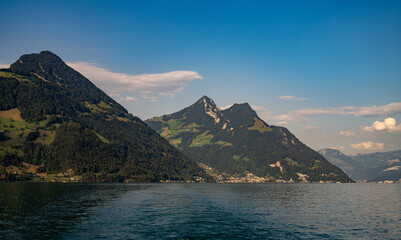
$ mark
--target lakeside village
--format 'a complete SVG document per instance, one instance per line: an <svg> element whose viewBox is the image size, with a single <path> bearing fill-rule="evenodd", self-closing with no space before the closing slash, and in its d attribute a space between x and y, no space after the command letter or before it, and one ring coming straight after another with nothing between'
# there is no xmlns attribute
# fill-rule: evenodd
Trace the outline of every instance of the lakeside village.
<svg viewBox="0 0 401 240"><path fill-rule="evenodd" d="M75 175L71 169L64 173L52 174L38 172L38 166L37 166L23 162L20 168L14 166L1 169L0 182L9 181L22 181L45 182L60 182L64 183L69 182L83 182L81 176ZM247 173L240 175L236 174L232 175L223 172L221 173L209 166L202 163L198 164L214 179L210 182L223 183L297 183L308 183L307 175L298 173L299 178L297 182L292 179L288 180L275 179L272 177L266 178L257 176L251 173ZM171 180L159 181L163 183L203 183L208 181L199 176L195 176L193 180L189 181L175 181ZM367 180L355 181L358 183L401 183L401 178L397 181L392 181L388 180L376 182L368 182ZM326 181L321 181L318 183L338 183L340 182ZM129 180L124 181L127 183L132 182Z"/></svg>

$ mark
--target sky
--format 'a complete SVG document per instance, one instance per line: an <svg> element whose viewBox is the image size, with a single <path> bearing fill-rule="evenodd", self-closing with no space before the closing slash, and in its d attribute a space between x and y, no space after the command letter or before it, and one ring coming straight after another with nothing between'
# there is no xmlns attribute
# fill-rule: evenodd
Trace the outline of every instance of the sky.
<svg viewBox="0 0 401 240"><path fill-rule="evenodd" d="M368 153L401 149L401 1L163 1L11 1L3 0L0 18L0 67L6 67L24 54L50 50L59 56L69 65L84 75L125 107L128 111L144 120L154 117L175 112L194 103L204 95L213 99L217 105L223 108L231 104L248 102L266 123L286 127L302 141L313 149L336 148L347 154Z"/></svg>

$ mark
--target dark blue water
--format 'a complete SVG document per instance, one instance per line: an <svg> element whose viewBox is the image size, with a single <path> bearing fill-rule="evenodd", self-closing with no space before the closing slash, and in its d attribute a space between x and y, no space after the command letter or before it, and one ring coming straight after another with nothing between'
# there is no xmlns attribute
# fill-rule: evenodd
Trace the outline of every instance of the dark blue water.
<svg viewBox="0 0 401 240"><path fill-rule="evenodd" d="M4 239L241 239L401 239L401 184L69 184L47 183L1 183L0 188L0 237Z"/></svg>

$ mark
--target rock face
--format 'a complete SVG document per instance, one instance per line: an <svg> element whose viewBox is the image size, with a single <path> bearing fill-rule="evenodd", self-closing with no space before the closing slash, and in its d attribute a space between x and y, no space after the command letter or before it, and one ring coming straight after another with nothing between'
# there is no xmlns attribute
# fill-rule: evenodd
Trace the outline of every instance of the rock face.
<svg viewBox="0 0 401 240"><path fill-rule="evenodd" d="M37 54L24 55L8 69L0 70L0 118L1 122L0 147L0 167L19 166L25 163L35 166L39 172L79 176L82 181L128 181L139 182L177 180L190 180L208 177L205 172L195 162L187 158L138 118L130 114L120 105L78 72L68 66L56 55L48 51Z"/></svg>
<svg viewBox="0 0 401 240"><path fill-rule="evenodd" d="M233 105L229 108L224 110L219 109L213 100L205 96L192 105L178 112L172 114L153 118L145 122L183 152L187 156L220 172L235 175L245 175L250 174L274 181L314 182L323 181L334 181L347 182L352 181L341 169L331 164L319 154L302 143L284 127L272 126L265 123L247 103Z"/></svg>
<svg viewBox="0 0 401 240"><path fill-rule="evenodd" d="M355 156L348 156L337 150L331 149L323 149L318 151L328 160L342 169L350 176L355 180L376 182L383 181L401 181L401 151L380 152L376 153L366 154L359 154Z"/></svg>

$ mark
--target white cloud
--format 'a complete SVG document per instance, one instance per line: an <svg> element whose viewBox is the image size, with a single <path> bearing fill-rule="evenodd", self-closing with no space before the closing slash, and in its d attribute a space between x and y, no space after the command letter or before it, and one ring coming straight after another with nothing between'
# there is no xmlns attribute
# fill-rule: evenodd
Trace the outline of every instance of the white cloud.
<svg viewBox="0 0 401 240"><path fill-rule="evenodd" d="M220 110L225 110L233 106L233 104L228 105L223 107L220 107Z"/></svg>
<svg viewBox="0 0 401 240"><path fill-rule="evenodd" d="M330 136L326 134L322 134L322 135L317 136L317 138L322 139L327 139L332 138Z"/></svg>
<svg viewBox="0 0 401 240"><path fill-rule="evenodd" d="M151 101L152 102L156 102L156 98L157 100L156 96L155 96L148 94L143 94L142 96L143 98Z"/></svg>
<svg viewBox="0 0 401 240"><path fill-rule="evenodd" d="M126 96L125 99L126 102L132 102L139 101L135 98L130 96Z"/></svg>
<svg viewBox="0 0 401 240"><path fill-rule="evenodd" d="M362 107L356 108L355 113L356 116L376 116L391 115L401 113L401 102L394 102L396 103L391 103L387 105L379 106Z"/></svg>
<svg viewBox="0 0 401 240"><path fill-rule="evenodd" d="M309 131L319 130L321 128L314 126L310 125L306 125L303 129Z"/></svg>
<svg viewBox="0 0 401 240"><path fill-rule="evenodd" d="M344 150L344 146L339 146L341 147L329 147L330 149L341 150L339 151Z"/></svg>
<svg viewBox="0 0 401 240"><path fill-rule="evenodd" d="M288 124L290 123L306 121L308 117L312 116L327 115L342 115L365 116L375 116L392 115L401 113L401 102L396 102L385 105L379 106L355 107L357 106L327 107L329 108L315 108L303 109L291 111L286 114L274 116L273 118L276 122L276 124Z"/></svg>
<svg viewBox="0 0 401 240"><path fill-rule="evenodd" d="M67 62L68 65L76 70L95 83L99 87L110 94L133 93L139 93L143 98L153 100L158 96L165 96L174 97L176 93L181 92L189 82L202 79L202 77L199 73L192 71L173 71L164 73L133 75L121 73L116 73L100 67L96 64L84 62Z"/></svg>
<svg viewBox="0 0 401 240"><path fill-rule="evenodd" d="M9 64L0 64L0 69L7 68L11 67L10 66Z"/></svg>
<svg viewBox="0 0 401 240"><path fill-rule="evenodd" d="M271 111L268 109L262 106L255 105L251 105L251 108L257 112L258 116L266 122L268 122L271 117Z"/></svg>
<svg viewBox="0 0 401 240"><path fill-rule="evenodd" d="M384 144L382 143L367 141L368 142L363 142L355 144L350 144L350 145L353 149L364 150L383 150Z"/></svg>
<svg viewBox="0 0 401 240"><path fill-rule="evenodd" d="M352 131L341 131L340 130L339 135L344 136L355 136L356 134Z"/></svg>
<svg viewBox="0 0 401 240"><path fill-rule="evenodd" d="M401 131L401 124L397 125L396 126L396 121L395 119L390 117L391 118L387 118L383 121L384 122L376 121L370 126L363 127L365 131L374 132L390 132Z"/></svg>
<svg viewBox="0 0 401 240"><path fill-rule="evenodd" d="M118 100L120 103L123 102L134 102L139 101L135 98L130 96L125 96L127 97L119 97Z"/></svg>
<svg viewBox="0 0 401 240"><path fill-rule="evenodd" d="M285 100L290 100L301 101L305 101L310 99L308 98L298 97L287 95L285 96L279 96L278 99Z"/></svg>
<svg viewBox="0 0 401 240"><path fill-rule="evenodd" d="M285 100L292 100L296 97L292 96L279 96L278 99Z"/></svg>

